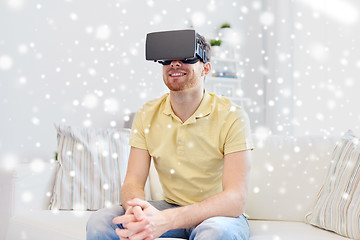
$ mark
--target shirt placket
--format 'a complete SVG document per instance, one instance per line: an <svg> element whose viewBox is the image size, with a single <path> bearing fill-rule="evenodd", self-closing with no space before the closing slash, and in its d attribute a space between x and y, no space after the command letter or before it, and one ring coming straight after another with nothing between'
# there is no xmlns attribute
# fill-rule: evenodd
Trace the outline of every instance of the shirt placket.
<svg viewBox="0 0 360 240"><path fill-rule="evenodd" d="M179 161L181 161L185 160L185 135L186 125L183 125L183 124L179 127L177 137L177 153Z"/></svg>

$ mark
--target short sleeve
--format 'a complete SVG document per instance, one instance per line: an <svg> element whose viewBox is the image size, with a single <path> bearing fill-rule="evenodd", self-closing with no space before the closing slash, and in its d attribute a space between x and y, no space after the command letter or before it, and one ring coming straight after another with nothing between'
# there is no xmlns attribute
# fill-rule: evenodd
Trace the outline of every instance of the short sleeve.
<svg viewBox="0 0 360 240"><path fill-rule="evenodd" d="M225 124L225 129L227 132L225 141L224 146L224 154L240 151L247 150L253 150L253 142L251 138L250 122L247 114L242 108L238 107L232 107L228 117Z"/></svg>
<svg viewBox="0 0 360 240"><path fill-rule="evenodd" d="M144 129L142 118L143 116L143 111L141 110L137 112L134 118L131 131L129 143L130 146L138 148L147 150L148 148L146 142L145 134Z"/></svg>

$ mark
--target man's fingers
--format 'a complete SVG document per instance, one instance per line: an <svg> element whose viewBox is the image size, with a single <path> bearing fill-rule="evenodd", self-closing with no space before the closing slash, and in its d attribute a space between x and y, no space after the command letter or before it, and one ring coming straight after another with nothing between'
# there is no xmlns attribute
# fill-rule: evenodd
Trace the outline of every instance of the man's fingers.
<svg viewBox="0 0 360 240"><path fill-rule="evenodd" d="M132 206L133 212L133 213L135 217L138 221L140 221L144 219L144 214L142 208L139 206L134 206L133 208Z"/></svg>
<svg viewBox="0 0 360 240"><path fill-rule="evenodd" d="M121 238L127 238L131 237L131 239L140 239L142 240L149 235L150 231L149 227L149 222L146 218L145 220L138 222L132 222L128 224L127 223L127 228L123 229L118 228L115 230L117 235ZM134 236L135 234L135 238Z"/></svg>
<svg viewBox="0 0 360 240"><path fill-rule="evenodd" d="M149 237L150 235L151 230L148 228L147 228L142 231L131 236L131 240L143 240Z"/></svg>
<svg viewBox="0 0 360 240"><path fill-rule="evenodd" d="M129 238L125 237L120 237L119 236L120 240L129 240Z"/></svg>
<svg viewBox="0 0 360 240"><path fill-rule="evenodd" d="M119 237L121 239L123 238L128 239L128 237L129 237L133 234L127 229L123 229L117 228L115 231L116 233Z"/></svg>
<svg viewBox="0 0 360 240"><path fill-rule="evenodd" d="M154 240L154 237L151 235L150 235L143 240Z"/></svg>
<svg viewBox="0 0 360 240"><path fill-rule="evenodd" d="M115 224L128 224L128 223L136 221L136 219L134 215L121 215L123 216L116 217L111 221Z"/></svg>
<svg viewBox="0 0 360 240"><path fill-rule="evenodd" d="M149 221L146 219L143 220L139 222L132 222L127 225L128 230L132 232L132 233L136 233L140 232L149 226Z"/></svg>
<svg viewBox="0 0 360 240"><path fill-rule="evenodd" d="M143 209L149 207L151 204L146 201L142 200L138 198L134 198L136 199L133 199L127 202L128 205L131 206L139 206Z"/></svg>

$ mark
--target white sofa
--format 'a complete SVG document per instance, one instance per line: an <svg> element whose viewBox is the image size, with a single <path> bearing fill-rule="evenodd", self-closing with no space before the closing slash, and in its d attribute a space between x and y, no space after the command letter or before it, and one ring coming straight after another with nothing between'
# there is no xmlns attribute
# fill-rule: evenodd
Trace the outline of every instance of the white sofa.
<svg viewBox="0 0 360 240"><path fill-rule="evenodd" d="M321 187L330 163L330 155L333 150L337 137L325 138L321 136L313 136L295 137L270 135L258 138L254 135L255 149L252 155L252 167L248 201L246 211L249 216L249 220L251 232L250 240L294 240L298 239L315 240L347 239L329 231L323 230L305 223L305 215L311 210L318 192ZM14 187L11 206L6 206L11 208L12 216L9 221L6 240L17 240L21 239L40 240L44 239L61 240L67 239L72 240L86 239L85 227L88 218L94 212L88 211L54 211L46 210L49 203L51 188L56 167L56 162L44 164L44 171L34 173L26 163L19 167L12 178ZM147 192L148 198L161 199L162 193L155 169L151 168Z"/></svg>

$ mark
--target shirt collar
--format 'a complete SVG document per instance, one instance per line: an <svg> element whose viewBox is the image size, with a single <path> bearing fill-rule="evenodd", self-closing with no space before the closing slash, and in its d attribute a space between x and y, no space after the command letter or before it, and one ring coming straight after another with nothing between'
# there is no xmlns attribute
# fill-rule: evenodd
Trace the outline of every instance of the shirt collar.
<svg viewBox="0 0 360 240"><path fill-rule="evenodd" d="M187 123L191 123L196 122L196 119L201 118L208 116L211 112L212 109L211 96L205 89L204 91L204 95L202 100L199 106L195 112L184 124ZM166 115L170 115L174 117L176 119L180 120L175 114L172 109L171 107L170 100L170 94L168 94L168 96L166 98L165 104L163 112Z"/></svg>

